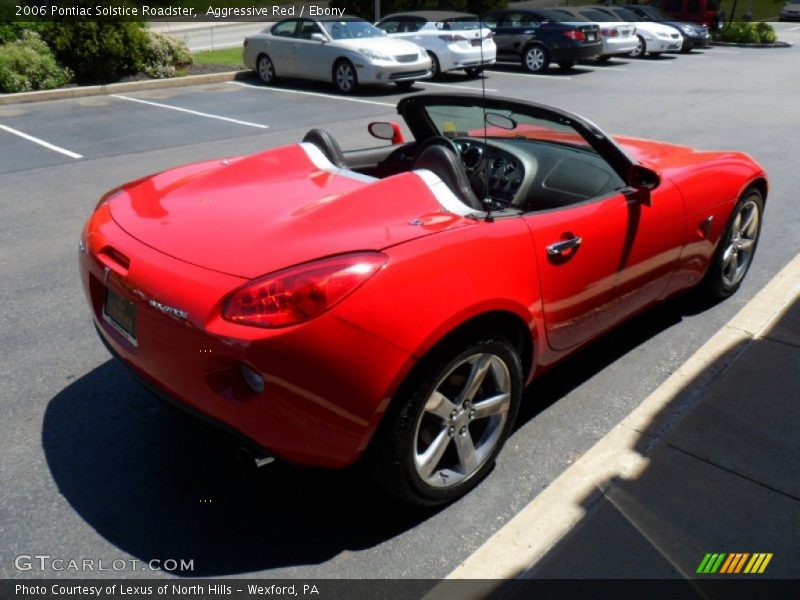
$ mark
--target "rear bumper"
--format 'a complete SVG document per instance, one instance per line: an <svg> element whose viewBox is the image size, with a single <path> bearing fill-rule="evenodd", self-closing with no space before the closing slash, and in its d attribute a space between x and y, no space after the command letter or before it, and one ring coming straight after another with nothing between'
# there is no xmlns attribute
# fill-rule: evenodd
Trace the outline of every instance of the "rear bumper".
<svg viewBox="0 0 800 600"><path fill-rule="evenodd" d="M571 46L564 46L557 48L550 49L550 57L552 62L569 61L576 61L592 59L601 56L603 49L603 45L602 41L595 42L597 43Z"/></svg>
<svg viewBox="0 0 800 600"><path fill-rule="evenodd" d="M447 50L437 57L439 61L441 70L446 71L491 65L496 61L496 46L492 40L488 43L484 43L483 51L480 47L471 47L467 49L461 48L456 44L450 45Z"/></svg>
<svg viewBox="0 0 800 600"><path fill-rule="evenodd" d="M638 45L638 39L635 35L623 38L611 38L607 37L603 39L603 44L602 55L607 56L612 56L628 54L636 49Z"/></svg>
<svg viewBox="0 0 800 600"><path fill-rule="evenodd" d="M324 467L343 467L355 461L367 446L400 376L413 364L413 357L390 343L343 320L332 311L302 325L272 331L224 322L219 313L222 298L243 280L200 268L159 253L129 236L113 222L103 208L88 222L84 253L79 254L81 277L98 333L109 351L160 397L237 438L244 445L293 463ZM130 343L101 316L106 286L135 305L136 346ZM97 252L110 246L131 260L126 273L107 272ZM257 394L247 384L242 372L243 365L263 376L263 391ZM157 296L159 304L183 308L190 316L180 318L153 307L149 301Z"/></svg>
<svg viewBox="0 0 800 600"><path fill-rule="evenodd" d="M646 40L646 48L647 52L673 52L680 51L682 47L682 42L683 38L681 36L677 39L672 38L668 40L656 37Z"/></svg>

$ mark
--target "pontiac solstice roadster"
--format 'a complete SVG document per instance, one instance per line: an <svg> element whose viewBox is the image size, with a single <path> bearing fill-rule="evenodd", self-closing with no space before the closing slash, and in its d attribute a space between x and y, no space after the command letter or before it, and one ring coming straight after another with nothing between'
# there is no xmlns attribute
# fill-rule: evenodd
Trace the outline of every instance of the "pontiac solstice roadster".
<svg viewBox="0 0 800 600"><path fill-rule="evenodd" d="M396 123L371 123L370 133L393 143L345 153L330 134L314 129L301 142L251 155L180 166L118 187L102 197L79 239L81 276L97 331L113 355L160 396L234 434L263 461L276 457L295 464L338 468L363 458L376 479L403 501L426 505L448 502L466 493L487 474L511 430L525 385L564 357L638 312L692 287L718 300L737 291L756 251L768 188L765 172L747 154L715 152L607 134L581 116L533 103L472 95L429 94L403 98L396 107L415 139L403 142Z"/></svg>

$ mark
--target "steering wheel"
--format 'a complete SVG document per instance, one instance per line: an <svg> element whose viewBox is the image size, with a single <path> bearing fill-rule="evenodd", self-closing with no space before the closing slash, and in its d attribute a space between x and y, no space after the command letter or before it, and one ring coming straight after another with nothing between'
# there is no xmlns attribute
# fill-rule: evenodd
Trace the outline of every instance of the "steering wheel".
<svg viewBox="0 0 800 600"><path fill-rule="evenodd" d="M453 140L444 136L438 135L425 139L419 146L416 151L415 160L428 148L434 145L441 145L453 152L460 163L461 161L461 155L460 150Z"/></svg>

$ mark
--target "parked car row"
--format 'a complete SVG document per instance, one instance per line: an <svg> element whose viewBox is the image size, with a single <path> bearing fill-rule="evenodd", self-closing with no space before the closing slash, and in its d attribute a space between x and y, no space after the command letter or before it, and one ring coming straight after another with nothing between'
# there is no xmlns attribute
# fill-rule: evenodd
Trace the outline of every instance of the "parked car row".
<svg viewBox="0 0 800 600"><path fill-rule="evenodd" d="M445 72L462 70L470 77L477 77L485 67L499 61L516 62L529 72L538 73L555 64L564 69L572 68L578 61L595 59L601 61L624 55L636 57L689 50L709 45L708 26L675 20L656 6L623 5L540 8L533 2L519 2L506 9L493 10L481 15L448 11L419 11L390 14L374 25L355 17L335 17L318 19L298 18L285 19L244 40L244 64L257 72L263 83L270 84L279 76L297 77L330 82L342 93L353 93L360 84L392 83L408 88L414 81L436 77Z"/></svg>

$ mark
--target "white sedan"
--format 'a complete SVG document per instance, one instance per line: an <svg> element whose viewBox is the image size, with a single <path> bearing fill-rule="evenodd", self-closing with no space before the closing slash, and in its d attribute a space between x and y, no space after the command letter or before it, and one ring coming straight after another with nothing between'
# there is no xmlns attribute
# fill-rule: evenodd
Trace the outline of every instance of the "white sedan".
<svg viewBox="0 0 800 600"><path fill-rule="evenodd" d="M391 36L409 40L423 47L431 57L433 77L444 72L463 69L471 77L477 77L485 66L493 64L496 60L497 50L491 29L479 26L479 17L473 14L447 11L414 11L416 12L395 13L382 19L376 26Z"/></svg>
<svg viewBox="0 0 800 600"><path fill-rule="evenodd" d="M341 93L353 93L360 84L394 83L402 87L410 87L415 80L431 78L431 61L425 50L410 41L388 38L384 32L363 20L355 18L316 19L288 18L274 24L258 34L244 38L243 64L257 72L262 82L270 84L279 76L304 78L323 81L331 81Z"/></svg>
<svg viewBox="0 0 800 600"><path fill-rule="evenodd" d="M631 11L622 7L614 6L595 7L612 17L635 25L639 43L636 49L630 55L634 57L642 57L646 52L655 57L665 52L677 52L681 50L683 42L683 37L679 31L673 27L660 23L649 21L642 21L640 17Z"/></svg>

